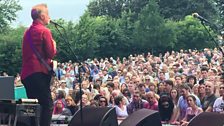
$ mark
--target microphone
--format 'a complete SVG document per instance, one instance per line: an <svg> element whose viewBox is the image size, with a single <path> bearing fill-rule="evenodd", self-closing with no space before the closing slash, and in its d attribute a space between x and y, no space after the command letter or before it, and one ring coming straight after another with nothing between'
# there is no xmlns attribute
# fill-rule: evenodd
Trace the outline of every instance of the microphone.
<svg viewBox="0 0 224 126"><path fill-rule="evenodd" d="M205 22L210 23L208 20L201 16L197 13L193 13L192 16L195 18L197 18L201 21Z"/></svg>
<svg viewBox="0 0 224 126"><path fill-rule="evenodd" d="M50 19L50 23L56 26L62 27L63 28L61 25L51 20Z"/></svg>

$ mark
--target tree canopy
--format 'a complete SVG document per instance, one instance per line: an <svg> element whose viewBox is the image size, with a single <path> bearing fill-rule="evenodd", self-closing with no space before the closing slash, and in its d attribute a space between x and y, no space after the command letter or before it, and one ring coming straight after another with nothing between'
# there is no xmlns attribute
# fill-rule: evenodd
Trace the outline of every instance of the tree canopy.
<svg viewBox="0 0 224 126"><path fill-rule="evenodd" d="M17 0L0 0L0 33L6 30L10 23L12 23L12 21L15 21L17 16L16 17L16 12L22 9L20 5L19 5Z"/></svg>

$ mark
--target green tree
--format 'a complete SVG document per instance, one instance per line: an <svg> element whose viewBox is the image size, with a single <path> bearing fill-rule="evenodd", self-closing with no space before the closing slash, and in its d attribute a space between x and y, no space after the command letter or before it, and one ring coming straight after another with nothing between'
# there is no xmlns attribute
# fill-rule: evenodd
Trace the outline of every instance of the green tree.
<svg viewBox="0 0 224 126"><path fill-rule="evenodd" d="M136 14L135 17L136 18L138 13L148 4L149 0L94 0L90 2L88 6L88 11L89 11L91 16L104 16L102 15L110 16L114 18L120 18L123 12L125 11L129 12L128 11L134 12Z"/></svg>
<svg viewBox="0 0 224 126"><path fill-rule="evenodd" d="M167 18L175 20L179 20L184 19L184 18L186 15L190 15L193 13L198 13L208 19L211 20L215 21L217 18L217 11L214 0L159 0L159 4L161 13L165 18Z"/></svg>
<svg viewBox="0 0 224 126"><path fill-rule="evenodd" d="M88 6L88 11L89 11L91 16L101 16L105 15L109 16L114 17L116 18L121 16L123 6L125 2L125 0L94 0L90 2Z"/></svg>
<svg viewBox="0 0 224 126"><path fill-rule="evenodd" d="M22 37L25 30L25 27L21 26L20 27L13 29L11 29L7 32L3 34L0 34L0 71L4 71L8 73L10 74L8 75L16 75L16 73L19 73L22 65L22 49L21 51L22 43Z"/></svg>
<svg viewBox="0 0 224 126"><path fill-rule="evenodd" d="M73 53L76 49L75 42L77 40L73 40L75 39L75 35L74 35L76 32L77 31L75 27L76 27L76 24L70 21L66 21L62 19L61 19L54 21L56 22L62 26L64 27L64 29L60 27L56 27L53 25L48 25L48 26L51 30L53 37L57 44L57 54L55 58L56 60L60 62L64 62L70 60L76 60L76 59L73 54ZM72 51L70 49L71 47Z"/></svg>
<svg viewBox="0 0 224 126"><path fill-rule="evenodd" d="M73 35L77 37L76 40L76 50L77 54L81 55L85 60L87 58L111 56L124 55L124 50L127 46L125 42L127 42L124 40L126 40L123 32L124 32L120 27L120 22L115 19L112 18L107 16L102 16L92 17L87 13L83 16L82 16L80 21L76 28L77 30L76 34Z"/></svg>
<svg viewBox="0 0 224 126"><path fill-rule="evenodd" d="M142 52L142 50L146 52L147 51L155 49L156 50L160 52L163 50L165 50L167 48L171 48L173 47L176 40L174 36L175 36L173 28L165 24L165 21L161 15L160 17L159 8L159 7L156 1L155 0L151 0L147 6L143 9L139 15L139 19L135 24L136 27L135 32L134 46L137 47L138 53Z"/></svg>
<svg viewBox="0 0 224 126"><path fill-rule="evenodd" d="M16 12L22 9L20 5L18 5L18 0L0 0L0 33L4 32L5 30L9 28L10 27L8 27L11 22L16 20Z"/></svg>
<svg viewBox="0 0 224 126"><path fill-rule="evenodd" d="M222 0L216 0L216 5L218 10L219 18L219 22L217 22L221 25L223 32L224 30L224 1Z"/></svg>
<svg viewBox="0 0 224 126"><path fill-rule="evenodd" d="M182 49L202 49L206 47L213 47L215 46L213 42L212 43L211 38L208 33L205 29L200 22L201 21L196 20L191 16L186 16L184 20L182 21L177 22L177 27L176 31L177 35L177 42L179 42L175 45L175 49L177 50ZM214 35L214 33L211 29L210 33ZM209 27L208 28L209 30Z"/></svg>

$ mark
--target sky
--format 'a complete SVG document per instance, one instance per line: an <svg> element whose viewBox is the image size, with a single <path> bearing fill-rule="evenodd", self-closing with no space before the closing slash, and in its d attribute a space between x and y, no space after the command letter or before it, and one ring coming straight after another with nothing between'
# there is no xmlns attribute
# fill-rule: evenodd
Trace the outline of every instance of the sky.
<svg viewBox="0 0 224 126"><path fill-rule="evenodd" d="M43 3L47 4L49 10L49 14L52 20L53 19L57 19L61 18L67 21L72 21L76 22L79 20L80 16L82 16L87 8L87 6L90 0L19 0L19 4L22 6L22 10L17 12L17 20L11 24L14 26L22 25L27 26L29 26L32 22L32 20L30 14L31 9L34 5L38 4Z"/></svg>

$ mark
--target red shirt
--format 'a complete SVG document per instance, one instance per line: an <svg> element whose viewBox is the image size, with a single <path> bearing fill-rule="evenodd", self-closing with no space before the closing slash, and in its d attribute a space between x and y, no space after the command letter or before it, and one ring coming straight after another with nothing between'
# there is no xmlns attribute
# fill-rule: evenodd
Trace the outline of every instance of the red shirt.
<svg viewBox="0 0 224 126"><path fill-rule="evenodd" d="M156 101L155 100L152 104L148 103L144 104L144 108L150 109L153 110L158 110L158 102Z"/></svg>
<svg viewBox="0 0 224 126"><path fill-rule="evenodd" d="M30 35L32 36L30 37L34 46L43 59L50 65L51 64L51 60L56 54L56 46L52 37L52 35L49 29L47 28L42 24L38 21L33 21L33 23L29 29L27 30L25 31L23 39L22 48L22 65L21 78L22 80L29 76L30 75L37 72L40 72L48 74L48 71L46 67L39 60L30 46L29 37L27 36ZM28 32L29 30L30 34L28 34Z"/></svg>

